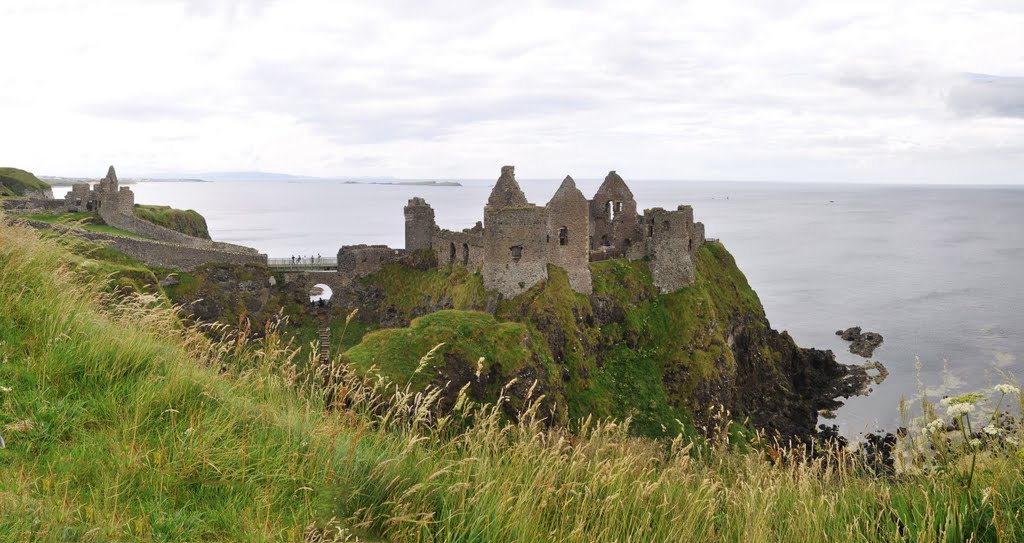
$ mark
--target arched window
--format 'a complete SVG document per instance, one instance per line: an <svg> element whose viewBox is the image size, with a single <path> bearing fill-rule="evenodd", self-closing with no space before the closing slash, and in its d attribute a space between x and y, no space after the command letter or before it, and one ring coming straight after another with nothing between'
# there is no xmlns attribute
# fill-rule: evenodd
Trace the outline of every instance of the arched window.
<svg viewBox="0 0 1024 543"><path fill-rule="evenodd" d="M563 246L567 245L569 240L567 227L562 226L559 230L559 245Z"/></svg>
<svg viewBox="0 0 1024 543"><path fill-rule="evenodd" d="M456 247L454 243L450 243L449 260L449 264L454 264L456 259Z"/></svg>
<svg viewBox="0 0 1024 543"><path fill-rule="evenodd" d="M469 262L469 248L468 244L464 243L463 242L462 247L463 266L468 266Z"/></svg>
<svg viewBox="0 0 1024 543"><path fill-rule="evenodd" d="M606 247L610 247L611 246L611 242L608 236L604 234L601 238L601 242L602 246Z"/></svg>
<svg viewBox="0 0 1024 543"><path fill-rule="evenodd" d="M511 249L511 254L513 262L518 262L522 257L523 250L522 246L512 246Z"/></svg>

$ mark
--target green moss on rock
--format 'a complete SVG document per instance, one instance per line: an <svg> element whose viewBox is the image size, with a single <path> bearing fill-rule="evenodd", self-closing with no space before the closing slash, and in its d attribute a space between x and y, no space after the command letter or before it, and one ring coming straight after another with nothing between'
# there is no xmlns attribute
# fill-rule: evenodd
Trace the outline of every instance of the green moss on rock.
<svg viewBox="0 0 1024 543"><path fill-rule="evenodd" d="M490 296L483 286L483 279L479 272L471 272L459 266L421 270L398 263L393 263L385 266L379 271L360 280L362 286L383 293L383 299L378 312L387 316L383 325L396 325L396 321L405 324L415 317L443 309L478 310L486 309Z"/></svg>

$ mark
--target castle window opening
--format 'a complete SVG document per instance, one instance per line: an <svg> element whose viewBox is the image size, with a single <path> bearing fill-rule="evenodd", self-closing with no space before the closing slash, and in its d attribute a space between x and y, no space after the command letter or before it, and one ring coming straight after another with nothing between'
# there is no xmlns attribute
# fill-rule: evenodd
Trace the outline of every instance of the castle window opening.
<svg viewBox="0 0 1024 543"><path fill-rule="evenodd" d="M522 246L512 246L511 249L512 261L517 262L521 260L523 250Z"/></svg>
<svg viewBox="0 0 1024 543"><path fill-rule="evenodd" d="M559 245L564 246L568 244L568 232L567 227L562 226L559 230Z"/></svg>
<svg viewBox="0 0 1024 543"><path fill-rule="evenodd" d="M605 247L609 247L611 246L611 242L608 236L604 234L601 238L601 245Z"/></svg>
<svg viewBox="0 0 1024 543"><path fill-rule="evenodd" d="M665 231L669 231L670 229L670 225L669 221L663 221L663 230Z"/></svg>
<svg viewBox="0 0 1024 543"><path fill-rule="evenodd" d="M625 247L629 248L630 247L632 246L632 240L628 238L626 238L624 242Z"/></svg>
<svg viewBox="0 0 1024 543"><path fill-rule="evenodd" d="M467 243L462 243L462 249L463 265L468 267L469 261L469 247Z"/></svg>
<svg viewBox="0 0 1024 543"><path fill-rule="evenodd" d="M614 204L614 210L615 214L621 213L622 211L623 202L621 201L616 201Z"/></svg>
<svg viewBox="0 0 1024 543"><path fill-rule="evenodd" d="M449 264L454 264L456 259L456 247L454 243L450 243L449 260Z"/></svg>
<svg viewBox="0 0 1024 543"><path fill-rule="evenodd" d="M693 248L693 242L692 238L688 240L688 251L691 252L692 252Z"/></svg>
<svg viewBox="0 0 1024 543"><path fill-rule="evenodd" d="M610 200L606 202L606 213L609 220L614 220L615 216L614 202Z"/></svg>
<svg viewBox="0 0 1024 543"><path fill-rule="evenodd" d="M653 222L647 225L647 237L652 237L653 235L654 230L654 226Z"/></svg>

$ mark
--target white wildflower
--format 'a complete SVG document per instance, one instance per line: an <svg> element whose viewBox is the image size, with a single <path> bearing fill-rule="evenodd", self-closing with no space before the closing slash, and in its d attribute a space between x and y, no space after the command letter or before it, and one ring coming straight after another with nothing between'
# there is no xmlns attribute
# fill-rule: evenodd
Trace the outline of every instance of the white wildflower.
<svg viewBox="0 0 1024 543"><path fill-rule="evenodd" d="M945 422L942 418L938 418L925 425L927 426L923 429L923 433L928 434L933 434L942 431L945 427Z"/></svg>
<svg viewBox="0 0 1024 543"><path fill-rule="evenodd" d="M10 387L4 386L0 386L0 393L8 393L13 391L14 390Z"/></svg>
<svg viewBox="0 0 1024 543"><path fill-rule="evenodd" d="M949 406L951 402L951 398L947 397L940 400L940 405L944 407Z"/></svg>
<svg viewBox="0 0 1024 543"><path fill-rule="evenodd" d="M1020 389L1012 385L1003 383L994 386L995 391L1007 395L1020 394Z"/></svg>
<svg viewBox="0 0 1024 543"><path fill-rule="evenodd" d="M974 408L973 404L967 403L952 403L947 409L947 415L953 418L957 418L969 414Z"/></svg>
<svg viewBox="0 0 1024 543"><path fill-rule="evenodd" d="M991 436L998 436L1004 430L998 428L991 424L989 424L983 428L983 432Z"/></svg>
<svg viewBox="0 0 1024 543"><path fill-rule="evenodd" d="M1020 442L1017 438L1013 437L1006 437L1005 440L1007 443L1017 448L1020 444Z"/></svg>
<svg viewBox="0 0 1024 543"><path fill-rule="evenodd" d="M980 448L981 444L981 440L976 438L970 440L970 445L974 448Z"/></svg>

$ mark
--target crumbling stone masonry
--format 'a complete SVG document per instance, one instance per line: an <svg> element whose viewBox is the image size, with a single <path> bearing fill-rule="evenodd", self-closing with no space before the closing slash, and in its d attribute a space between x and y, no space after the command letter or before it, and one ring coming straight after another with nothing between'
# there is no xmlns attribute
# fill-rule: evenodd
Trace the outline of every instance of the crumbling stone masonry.
<svg viewBox="0 0 1024 543"><path fill-rule="evenodd" d="M463 266L482 273L485 288L499 292L502 296L513 297L547 278L547 265L554 265L566 270L573 290L586 294L593 292L589 262L613 258L650 259L654 284L664 293L675 291L693 282L696 251L705 240L703 223L694 223L692 207L682 205L672 212L657 207L638 215L636 200L622 178L614 171L610 172L592 199L588 201L568 175L545 207L530 204L515 179L514 166L504 166L484 208L484 221L459 233L443 229L436 225L434 210L423 198L411 198L404 210L406 241L405 251L378 246L345 246L339 252L339 273L349 279L373 273L386 263L397 260L405 253L428 249L433 251L438 266Z"/></svg>

